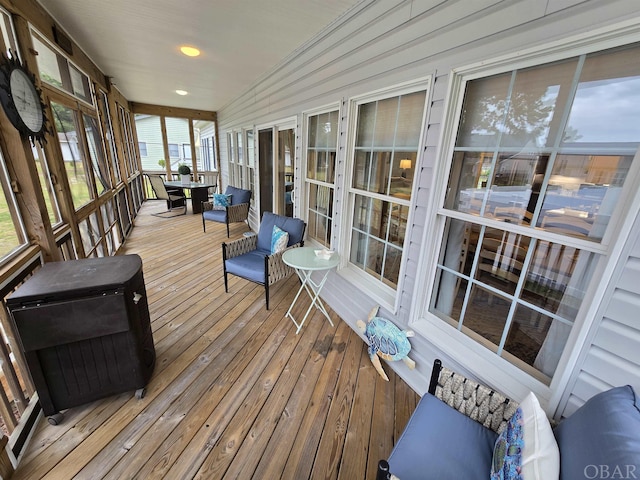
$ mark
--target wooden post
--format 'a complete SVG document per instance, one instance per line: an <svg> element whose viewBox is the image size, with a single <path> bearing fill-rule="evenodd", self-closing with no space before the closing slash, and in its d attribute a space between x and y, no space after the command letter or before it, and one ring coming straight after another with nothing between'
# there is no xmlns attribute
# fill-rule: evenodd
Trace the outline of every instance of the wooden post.
<svg viewBox="0 0 640 480"><path fill-rule="evenodd" d="M14 472L14 468L10 458L7 448L8 438L4 434L0 440L0 478L3 480L7 480L11 478Z"/></svg>

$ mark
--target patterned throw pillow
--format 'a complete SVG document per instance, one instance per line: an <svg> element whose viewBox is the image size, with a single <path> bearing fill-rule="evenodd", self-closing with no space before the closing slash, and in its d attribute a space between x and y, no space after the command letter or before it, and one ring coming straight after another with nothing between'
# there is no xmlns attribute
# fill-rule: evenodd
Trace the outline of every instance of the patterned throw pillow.
<svg viewBox="0 0 640 480"><path fill-rule="evenodd" d="M513 416L496 441L494 449L491 476L491 480L553 480L559 478L560 468L560 456L558 447L549 422L544 411L540 406L536 396L531 391L520 404Z"/></svg>
<svg viewBox="0 0 640 480"><path fill-rule="evenodd" d="M278 226L274 225L272 233L271 246L271 254L278 253L286 249L288 243L289 237L288 232L282 230Z"/></svg>
<svg viewBox="0 0 640 480"><path fill-rule="evenodd" d="M492 464L491 480L523 480L522 473L522 455L524 444L524 428L522 417L522 409L518 407L506 427L496 441L494 448Z"/></svg>
<svg viewBox="0 0 640 480"><path fill-rule="evenodd" d="M214 207L219 207L223 209L231 205L231 195L221 194L214 194L213 199L213 203Z"/></svg>

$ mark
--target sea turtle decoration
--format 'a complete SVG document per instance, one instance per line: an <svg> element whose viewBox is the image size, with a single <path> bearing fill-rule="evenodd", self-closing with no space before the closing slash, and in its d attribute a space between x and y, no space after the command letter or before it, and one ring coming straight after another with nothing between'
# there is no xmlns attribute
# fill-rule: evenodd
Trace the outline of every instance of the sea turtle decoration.
<svg viewBox="0 0 640 480"><path fill-rule="evenodd" d="M361 332L365 334L369 344L368 351L371 361L378 373L388 382L388 378L382 367L379 356L388 361L403 360L410 369L415 369L415 362L407 356L411 348L408 338L414 336L414 331L402 331L396 325L385 319L377 316L379 306L375 306L371 311L366 324L361 320L357 320L357 325Z"/></svg>

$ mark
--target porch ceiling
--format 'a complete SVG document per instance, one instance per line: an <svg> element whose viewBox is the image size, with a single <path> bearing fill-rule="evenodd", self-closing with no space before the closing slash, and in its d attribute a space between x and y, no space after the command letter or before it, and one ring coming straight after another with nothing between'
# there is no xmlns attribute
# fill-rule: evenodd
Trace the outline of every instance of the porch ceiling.
<svg viewBox="0 0 640 480"><path fill-rule="evenodd" d="M259 0L224 0L213 2L209 0L190 0L180 2L173 0L38 0L104 73L113 78L113 82L128 100L136 102L213 111L219 110L245 91L297 49L362 0L277 0L270 2ZM186 44L198 47L203 52L198 58L189 58L179 53L179 47ZM181 97L174 92L179 88L190 93Z"/></svg>

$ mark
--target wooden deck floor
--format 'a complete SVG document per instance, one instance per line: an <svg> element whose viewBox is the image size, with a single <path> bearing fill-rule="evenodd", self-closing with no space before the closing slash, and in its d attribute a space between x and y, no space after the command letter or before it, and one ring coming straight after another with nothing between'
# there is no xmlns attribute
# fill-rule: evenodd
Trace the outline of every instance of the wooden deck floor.
<svg viewBox="0 0 640 480"><path fill-rule="evenodd" d="M224 226L211 224L203 235L200 216L190 214L166 220L149 214L165 209L158 201L145 203L122 253L141 255L158 360L144 398L139 400L130 392L67 410L62 425L52 426L41 420L13 479L122 479L127 478L208 479L272 479L340 478L348 480L374 478L377 460L388 455L420 398L387 366L390 382L383 382L370 363L364 342L332 311L333 328L317 310L297 336L291 321L283 317L300 283L294 275L272 287L270 311L265 310L263 287L230 276L230 293L224 291L220 244L227 239ZM231 228L231 238L239 237L248 227L237 223ZM295 314L309 305L308 297Z"/></svg>

